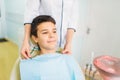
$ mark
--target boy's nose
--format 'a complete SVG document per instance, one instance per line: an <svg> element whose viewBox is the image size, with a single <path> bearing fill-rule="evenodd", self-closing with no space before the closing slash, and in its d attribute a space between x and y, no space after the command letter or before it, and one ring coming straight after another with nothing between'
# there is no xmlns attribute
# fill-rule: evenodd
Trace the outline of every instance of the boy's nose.
<svg viewBox="0 0 120 80"><path fill-rule="evenodd" d="M49 33L49 37L54 37L56 35L53 33Z"/></svg>

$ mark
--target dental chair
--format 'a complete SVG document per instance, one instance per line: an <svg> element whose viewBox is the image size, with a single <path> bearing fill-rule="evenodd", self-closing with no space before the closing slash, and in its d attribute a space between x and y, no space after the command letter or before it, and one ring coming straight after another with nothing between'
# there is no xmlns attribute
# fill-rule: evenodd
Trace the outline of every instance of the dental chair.
<svg viewBox="0 0 120 80"><path fill-rule="evenodd" d="M105 56L100 56L95 58L93 62L96 68L99 72L101 76L103 79L104 80L120 80L120 58L110 56L104 55Z"/></svg>

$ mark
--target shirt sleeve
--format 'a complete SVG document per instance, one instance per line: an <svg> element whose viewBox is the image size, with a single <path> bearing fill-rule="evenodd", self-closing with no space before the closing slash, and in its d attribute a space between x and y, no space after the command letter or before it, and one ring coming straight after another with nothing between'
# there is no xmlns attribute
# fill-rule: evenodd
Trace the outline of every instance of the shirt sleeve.
<svg viewBox="0 0 120 80"><path fill-rule="evenodd" d="M79 11L80 13L79 8L79 2L78 1L80 0L74 0L72 7L70 16L68 30L70 28L75 30L76 31L79 25Z"/></svg>
<svg viewBox="0 0 120 80"><path fill-rule="evenodd" d="M28 23L32 23L32 21L35 17L39 15L40 1L41 0L27 0L25 8L24 20L24 24Z"/></svg>

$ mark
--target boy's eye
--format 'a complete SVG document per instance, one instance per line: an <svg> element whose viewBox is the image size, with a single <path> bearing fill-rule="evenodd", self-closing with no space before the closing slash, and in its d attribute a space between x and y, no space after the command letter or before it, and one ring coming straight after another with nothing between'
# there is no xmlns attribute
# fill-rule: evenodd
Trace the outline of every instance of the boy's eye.
<svg viewBox="0 0 120 80"><path fill-rule="evenodd" d="M53 33L56 33L56 31L53 31Z"/></svg>
<svg viewBox="0 0 120 80"><path fill-rule="evenodd" d="M49 32L44 32L41 34L47 34Z"/></svg>

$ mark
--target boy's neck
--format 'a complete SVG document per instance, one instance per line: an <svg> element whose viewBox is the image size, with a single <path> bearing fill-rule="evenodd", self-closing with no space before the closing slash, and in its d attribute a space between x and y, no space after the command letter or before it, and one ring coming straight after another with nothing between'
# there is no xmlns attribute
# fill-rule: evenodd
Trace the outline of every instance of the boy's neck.
<svg viewBox="0 0 120 80"><path fill-rule="evenodd" d="M47 54L48 53L52 54L56 53L56 49L52 50L42 50L41 49L40 54Z"/></svg>

